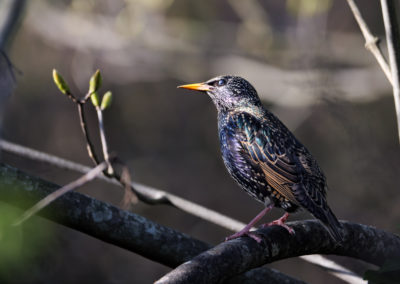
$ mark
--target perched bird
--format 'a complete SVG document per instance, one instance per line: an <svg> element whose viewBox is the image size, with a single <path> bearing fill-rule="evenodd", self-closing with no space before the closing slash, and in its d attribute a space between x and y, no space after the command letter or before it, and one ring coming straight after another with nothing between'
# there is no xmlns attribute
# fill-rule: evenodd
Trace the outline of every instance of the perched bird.
<svg viewBox="0 0 400 284"><path fill-rule="evenodd" d="M293 229L284 223L291 212L304 208L324 224L334 239L338 242L342 241L341 225L327 204L326 197L327 184L325 176L312 155L296 138L284 124L273 114L264 108L254 87L247 81L240 77L227 75L214 78L206 82L179 86L181 88L205 92L210 96L218 111L218 125L221 150L224 163L229 173L246 192L265 205L265 209L258 214L247 226L237 233L227 238L228 240L247 235L260 242L260 237L250 231L254 224L274 207L280 207L287 212L277 220L262 226L279 225L285 227L290 233L294 233Z"/></svg>

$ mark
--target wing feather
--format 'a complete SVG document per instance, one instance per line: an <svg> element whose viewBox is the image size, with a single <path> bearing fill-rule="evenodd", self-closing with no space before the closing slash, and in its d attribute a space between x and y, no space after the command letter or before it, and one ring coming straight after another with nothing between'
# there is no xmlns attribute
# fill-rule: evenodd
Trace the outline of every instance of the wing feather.
<svg viewBox="0 0 400 284"><path fill-rule="evenodd" d="M254 167L260 168L265 175L266 181L281 195L292 203L303 206L309 209L310 203L315 203L321 206L322 200L325 196L325 178L319 168L315 161L305 148L294 137L285 126L279 122L283 127L278 131L271 129L267 121L261 122L250 114L240 113L236 118L239 126L237 131L242 131L238 136L244 153L248 153L251 159ZM305 182L314 184L307 184L307 186L298 186ZM301 147L292 147L295 145Z"/></svg>

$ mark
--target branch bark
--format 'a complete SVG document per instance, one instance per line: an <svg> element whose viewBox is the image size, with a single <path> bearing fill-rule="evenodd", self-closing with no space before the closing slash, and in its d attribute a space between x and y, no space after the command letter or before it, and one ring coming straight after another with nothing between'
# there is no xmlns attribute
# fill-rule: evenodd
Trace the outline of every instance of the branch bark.
<svg viewBox="0 0 400 284"><path fill-rule="evenodd" d="M121 210L116 207L76 192L69 192L39 212L39 215L55 222L89 235L106 242L123 248L170 267L174 267L192 258L211 247L211 245L195 239L187 235L153 222L139 215L126 211ZM57 185L29 175L7 165L0 163L0 200L23 209L29 208L33 204L58 189ZM270 283L304 283L277 271L273 271L267 268L261 268L242 278L250 284L252 280L248 277L254 277L263 281L273 281Z"/></svg>
<svg viewBox="0 0 400 284"><path fill-rule="evenodd" d="M274 226L256 231L264 240L259 244L250 238L245 237L222 243L181 265L156 282L157 284L198 283L220 283L238 274L248 270L278 260L303 255L320 253L346 256L358 259L377 265L382 265L385 260L395 258L400 258L400 237L385 231L364 225L346 222L341 222L344 228L344 241L340 246L331 239L326 229L317 220L307 220L309 221L287 223L295 230L296 234L291 236L284 228Z"/></svg>

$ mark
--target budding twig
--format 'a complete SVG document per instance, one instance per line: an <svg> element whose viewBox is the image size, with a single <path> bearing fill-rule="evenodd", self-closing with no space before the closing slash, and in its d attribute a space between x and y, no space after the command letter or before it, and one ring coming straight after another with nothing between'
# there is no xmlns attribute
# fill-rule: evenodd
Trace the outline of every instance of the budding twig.
<svg viewBox="0 0 400 284"><path fill-rule="evenodd" d="M59 90L75 103L77 107L80 121L81 129L86 141L86 146L89 156L95 165L99 165L101 161L95 150L94 145L90 137L86 119L84 104L90 99L96 110L98 122L100 138L104 160L104 163L108 166L103 170L103 174L118 181L125 189L123 202L125 208L128 201L133 202L138 200L135 189L131 186L129 172L124 164L122 168L123 174L119 175L114 169L110 160L110 156L105 132L103 115L103 111L111 105L112 97L112 93L109 91L105 93L100 104L98 92L102 82L101 72L98 70L94 73L89 82L89 90L83 98L79 99L71 93L69 86L59 73L54 68L53 73L53 78L55 83Z"/></svg>

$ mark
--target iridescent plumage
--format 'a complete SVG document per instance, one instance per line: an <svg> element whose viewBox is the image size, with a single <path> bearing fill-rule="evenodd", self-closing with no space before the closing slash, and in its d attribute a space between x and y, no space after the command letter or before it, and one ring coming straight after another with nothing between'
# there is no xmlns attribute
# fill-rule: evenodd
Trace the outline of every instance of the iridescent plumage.
<svg viewBox="0 0 400 284"><path fill-rule="evenodd" d="M268 207L279 207L288 212L294 212L298 209L305 208L325 225L335 240L341 241L340 224L328 205L326 199L327 186L325 176L310 152L304 147L278 118L263 107L255 89L244 78L233 76L219 76L204 83L180 86L189 89L193 89L207 92L212 99L218 111L218 125L222 156L228 171L244 190L257 200L263 203ZM232 237L236 237L249 233L250 225ZM262 216L269 210L264 210Z"/></svg>

